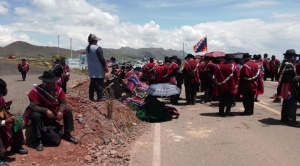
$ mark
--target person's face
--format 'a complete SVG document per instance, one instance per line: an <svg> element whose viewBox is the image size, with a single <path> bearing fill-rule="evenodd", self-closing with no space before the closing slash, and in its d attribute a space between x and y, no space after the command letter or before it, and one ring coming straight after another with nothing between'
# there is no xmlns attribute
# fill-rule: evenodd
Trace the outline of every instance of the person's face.
<svg viewBox="0 0 300 166"><path fill-rule="evenodd" d="M55 82L44 82L45 86L48 91L54 91L55 89Z"/></svg>
<svg viewBox="0 0 300 166"><path fill-rule="evenodd" d="M275 60L275 57L272 57L272 60Z"/></svg>

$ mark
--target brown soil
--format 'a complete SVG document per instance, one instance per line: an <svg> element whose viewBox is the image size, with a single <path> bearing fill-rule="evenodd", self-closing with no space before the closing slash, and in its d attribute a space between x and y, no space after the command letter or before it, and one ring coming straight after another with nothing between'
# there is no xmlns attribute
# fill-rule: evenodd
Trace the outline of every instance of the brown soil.
<svg viewBox="0 0 300 166"><path fill-rule="evenodd" d="M29 153L26 155L16 155L8 156L7 160L11 166L18 165L54 165L52 166L62 165L129 165L130 156L129 152L132 142L145 131L148 125L135 117L135 112L117 100L108 100L100 102L92 102L88 100L88 80L81 80L72 85L73 88L68 91L67 99L68 105L73 111L75 130L72 135L78 139L79 143L76 145L62 140L61 144L57 147L45 147L41 153L24 145L24 148L28 149ZM108 118L108 106L112 106L112 118ZM82 118L82 123L78 123L80 118Z"/></svg>

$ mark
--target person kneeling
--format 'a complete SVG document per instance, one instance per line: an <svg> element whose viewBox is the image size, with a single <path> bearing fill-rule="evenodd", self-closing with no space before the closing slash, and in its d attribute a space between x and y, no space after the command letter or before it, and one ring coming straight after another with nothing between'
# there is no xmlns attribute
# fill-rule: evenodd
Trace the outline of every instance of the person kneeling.
<svg viewBox="0 0 300 166"><path fill-rule="evenodd" d="M22 155L23 154L27 154L28 152L27 150L22 148L22 144L24 143L24 139L22 131L19 124L22 124L20 123L14 123L17 122L17 118L12 114L7 110L9 110L12 103L11 101L5 101L4 97L7 93L7 89L6 87L7 85L4 80L0 79L0 131L0 165L3 166L7 166L9 165L2 160L5 156L6 149L11 146L11 151L10 151L12 154L17 153ZM19 127L16 126L18 125Z"/></svg>
<svg viewBox="0 0 300 166"><path fill-rule="evenodd" d="M29 92L28 96L30 101L29 110L30 110L29 117L32 123L33 128L33 132L36 133L37 138L36 143L37 144L36 149L38 151L43 151L43 144L42 140L43 136L43 131L45 126L53 123L55 120L59 122L63 119L64 133L62 136L65 140L77 144L78 140L72 136L71 136L70 132L74 130L73 115L71 110L66 107L65 93L62 88L56 85L55 82L58 78L50 71L44 71L43 75L38 77L43 83L39 85L35 86L35 88Z"/></svg>

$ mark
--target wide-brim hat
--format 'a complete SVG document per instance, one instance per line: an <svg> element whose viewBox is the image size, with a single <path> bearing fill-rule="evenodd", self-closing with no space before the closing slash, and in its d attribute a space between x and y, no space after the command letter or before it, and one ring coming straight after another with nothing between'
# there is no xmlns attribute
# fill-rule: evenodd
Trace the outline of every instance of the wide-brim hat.
<svg viewBox="0 0 300 166"><path fill-rule="evenodd" d="M187 54L185 58L185 60L188 59L193 58L194 60L194 55L190 54Z"/></svg>
<svg viewBox="0 0 300 166"><path fill-rule="evenodd" d="M247 59L251 58L251 55L248 53L243 53L243 59Z"/></svg>
<svg viewBox="0 0 300 166"><path fill-rule="evenodd" d="M225 54L224 59L229 59L230 60L234 58L233 55L234 54Z"/></svg>
<svg viewBox="0 0 300 166"><path fill-rule="evenodd" d="M100 38L99 38L95 35L94 34L90 34L88 37L88 42L93 41L97 41L102 39Z"/></svg>
<svg viewBox="0 0 300 166"><path fill-rule="evenodd" d="M6 96L7 92L7 86L6 82L2 79L0 77L0 93L2 96Z"/></svg>
<svg viewBox="0 0 300 166"><path fill-rule="evenodd" d="M288 49L288 51L287 49L285 53L282 54L286 57L290 57L297 56L296 51L293 49Z"/></svg>
<svg viewBox="0 0 300 166"><path fill-rule="evenodd" d="M38 79L42 80L44 82L56 82L59 78L60 77L56 77L51 70L49 71L45 71L44 70L43 75L39 76Z"/></svg>
<svg viewBox="0 0 300 166"><path fill-rule="evenodd" d="M26 60L26 58L21 58L21 60Z"/></svg>

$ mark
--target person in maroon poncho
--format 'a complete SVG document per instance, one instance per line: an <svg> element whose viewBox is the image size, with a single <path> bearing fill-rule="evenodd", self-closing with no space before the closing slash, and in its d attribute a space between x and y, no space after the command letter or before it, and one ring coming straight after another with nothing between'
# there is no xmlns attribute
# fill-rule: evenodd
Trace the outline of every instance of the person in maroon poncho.
<svg viewBox="0 0 300 166"><path fill-rule="evenodd" d="M26 79L26 75L29 70L29 64L27 63L25 58L22 58L20 63L18 63L18 69L20 73L21 71L22 76L22 80L25 81Z"/></svg>
<svg viewBox="0 0 300 166"><path fill-rule="evenodd" d="M250 56L248 52L243 54L243 59L246 61L240 71L240 80L238 88L239 88L241 92L243 97L242 98L244 109L244 113L243 111L242 115L253 115L254 111L254 98L257 91L259 91L263 94L264 90L263 84L260 75L260 71L259 67L255 62L251 60L251 54Z"/></svg>
<svg viewBox="0 0 300 166"><path fill-rule="evenodd" d="M273 54L269 63L270 71L271 82L272 80L273 82L275 77L275 81L278 81L278 70L280 66L280 61L274 57L276 56L274 55Z"/></svg>
<svg viewBox="0 0 300 166"><path fill-rule="evenodd" d="M268 55L266 52L264 55L263 61L262 59L264 70L265 70L264 73L264 81L266 81L267 77L270 77L270 65L269 61L270 61L268 57Z"/></svg>
<svg viewBox="0 0 300 166"><path fill-rule="evenodd" d="M153 58L150 58L149 61L149 63L145 64L142 69L143 75L145 75L149 84L149 85L157 83L156 82L156 68L157 64L155 63Z"/></svg>
<svg viewBox="0 0 300 166"><path fill-rule="evenodd" d="M237 91L237 86L239 75L239 71L236 67L235 63L233 61L233 55L231 54L226 54L224 58L224 63L219 63L221 64L217 65L214 71L215 80L218 87L219 93L219 115L221 116L225 116L229 115L231 110L232 104L234 100L236 89ZM224 114L224 111L226 105L226 110Z"/></svg>
<svg viewBox="0 0 300 166"><path fill-rule="evenodd" d="M41 151L43 150L42 135L42 127L53 124L53 122L63 120L64 130L63 138L68 141L77 144L78 140L72 136L71 136L70 132L74 130L73 115L71 109L66 107L66 102L65 93L62 88L56 85L55 82L58 78L50 71L44 71L42 76L37 77L44 82L39 85L35 86L35 88L30 91L28 95L30 102L29 108L30 112L29 117L31 121L33 126L33 130L36 135L37 139L36 144L37 142L36 150Z"/></svg>
<svg viewBox="0 0 300 166"><path fill-rule="evenodd" d="M215 65L214 64L210 59L210 57L205 56L204 59L204 61L200 63L200 74L201 88L201 92L205 91L204 92L204 95L202 100L201 103L203 104L209 102L211 102L212 98L213 82L213 77L214 69Z"/></svg>
<svg viewBox="0 0 300 166"><path fill-rule="evenodd" d="M8 164L4 162L3 158L5 157L5 153L8 147L11 147L10 153L27 154L28 150L22 148L22 144L24 143L24 139L23 135L22 130L21 128L16 131L14 129L15 116L8 111L10 108L11 103L12 105L12 101L6 101L4 97L5 96L7 95L7 90L6 86L7 86L6 82L4 80L0 79L0 165L3 166L8 166Z"/></svg>
<svg viewBox="0 0 300 166"><path fill-rule="evenodd" d="M182 73L184 80L185 91L186 97L186 104L189 105L195 105L196 99L196 95L197 91L200 81L199 76L199 72L198 67L199 69L199 63L194 59L194 55L190 54L187 54L186 58L185 56L186 62L183 68Z"/></svg>

